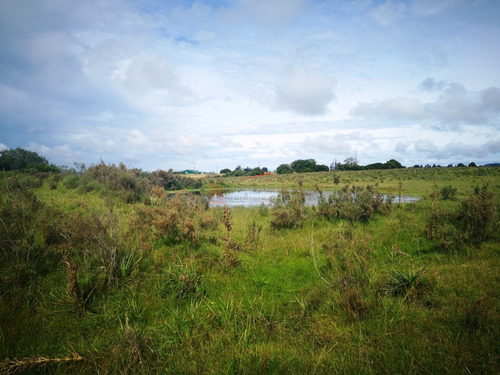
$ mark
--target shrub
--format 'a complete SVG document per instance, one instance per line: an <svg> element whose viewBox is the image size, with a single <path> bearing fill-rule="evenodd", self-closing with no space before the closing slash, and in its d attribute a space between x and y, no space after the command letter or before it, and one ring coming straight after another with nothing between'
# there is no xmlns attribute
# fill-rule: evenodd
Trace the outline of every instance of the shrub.
<svg viewBox="0 0 500 375"><path fill-rule="evenodd" d="M335 175L334 173L333 181L334 179L334 184L337 185L340 183L340 176L337 172Z"/></svg>
<svg viewBox="0 0 500 375"><path fill-rule="evenodd" d="M476 187L474 193L462 202L458 212L456 224L458 228L466 231L469 241L476 246L480 246L482 242L489 238L493 231L493 224L496 214L496 209L494 199L494 194L487 189L487 185L482 188Z"/></svg>
<svg viewBox="0 0 500 375"><path fill-rule="evenodd" d="M27 284L36 279L37 276L49 272L56 262L54 252L50 252L50 245L58 242L54 233L54 223L59 213L55 210L45 206L36 196L30 186L30 181L27 185L25 180L16 175L0 182L0 275L0 289L8 290Z"/></svg>
<svg viewBox="0 0 500 375"><path fill-rule="evenodd" d="M122 164L118 167L112 164L108 165L101 161L99 164L90 166L84 173L82 178L83 182L83 191L101 190L101 187L105 187L104 192L112 192L128 203L139 201L144 198L148 197L151 187L151 183L148 178L148 174L137 169L128 169Z"/></svg>
<svg viewBox="0 0 500 375"><path fill-rule="evenodd" d="M96 274L95 277L99 278L104 288L114 280L120 274L118 254L119 248L118 225L116 216L111 208L104 213L93 212L88 215L81 213L77 213L72 216L66 218L60 225L60 233L65 238L70 249L71 256L75 258L80 258L83 263L88 274Z"/></svg>
<svg viewBox="0 0 500 375"><path fill-rule="evenodd" d="M440 194L442 199L445 200L455 200L456 195L457 191L457 188L455 188L450 185L451 186L446 186L441 189Z"/></svg>
<svg viewBox="0 0 500 375"><path fill-rule="evenodd" d="M357 187L353 185L350 189L347 185L338 193L329 196L327 201L320 192L318 203L317 215L331 220L336 218L348 220L351 224L357 221L365 222L369 221L376 213L385 214L391 212L391 204L389 200L384 198L380 193L374 190L370 185L365 188L361 187Z"/></svg>
<svg viewBox="0 0 500 375"><path fill-rule="evenodd" d="M272 211L272 216L270 224L272 232L274 231L296 227L301 227L305 218L304 211L304 194L302 190L298 192L289 192L283 189Z"/></svg>
<svg viewBox="0 0 500 375"><path fill-rule="evenodd" d="M452 250L457 249L466 244L470 244L478 247L492 235L496 214L496 208L494 198L494 194L488 190L486 186L481 189L476 188L473 194L463 201L457 211L449 213L444 212L434 207L435 199L426 225L425 231L427 239L435 241L439 249Z"/></svg>
<svg viewBox="0 0 500 375"><path fill-rule="evenodd" d="M77 175L69 175L64 178L63 183L64 186L69 189L74 189L78 187L80 183L81 180L79 176Z"/></svg>

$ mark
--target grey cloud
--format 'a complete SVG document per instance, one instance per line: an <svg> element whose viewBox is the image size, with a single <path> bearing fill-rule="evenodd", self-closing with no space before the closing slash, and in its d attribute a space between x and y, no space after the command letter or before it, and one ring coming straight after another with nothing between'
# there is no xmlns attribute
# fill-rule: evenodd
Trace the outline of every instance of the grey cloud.
<svg viewBox="0 0 500 375"><path fill-rule="evenodd" d="M428 139L416 141L414 145L416 151L425 155L426 158L433 159L454 159L467 158L484 159L493 155L500 156L500 139L491 140L482 144L465 144L462 142L452 142L440 147L430 140Z"/></svg>
<svg viewBox="0 0 500 375"><path fill-rule="evenodd" d="M496 112L500 112L500 89L496 87L491 87L484 90L480 93L480 98L481 108L487 111Z"/></svg>
<svg viewBox="0 0 500 375"><path fill-rule="evenodd" d="M430 78L428 78L421 82L419 86L422 90L431 92L434 91L440 91L445 88L447 82L443 81L437 81L433 78L428 77Z"/></svg>
<svg viewBox="0 0 500 375"><path fill-rule="evenodd" d="M441 81L436 81L432 79L427 79L419 85L433 90L444 87L438 98L434 102L424 103L412 98L399 98L389 99L372 103L360 103L350 111L353 115L368 118L414 121L421 120L427 125L444 130L459 130L462 124L470 124L474 125L489 124L497 118L500 111L500 88L493 87L477 92L468 91L463 85L456 83L445 84Z"/></svg>
<svg viewBox="0 0 500 375"><path fill-rule="evenodd" d="M278 85L275 91L276 95L276 101L275 103L276 109L284 110L288 110L305 115L320 115L326 113L328 104L335 99L333 88L335 84L335 80L331 77L300 68L292 71L281 84Z"/></svg>
<svg viewBox="0 0 500 375"><path fill-rule="evenodd" d="M478 124L487 122L488 115L483 109L481 94L471 93L461 84L452 83L446 88L436 102L427 104L426 107L430 114L438 119L442 128L449 129L457 128L462 124Z"/></svg>

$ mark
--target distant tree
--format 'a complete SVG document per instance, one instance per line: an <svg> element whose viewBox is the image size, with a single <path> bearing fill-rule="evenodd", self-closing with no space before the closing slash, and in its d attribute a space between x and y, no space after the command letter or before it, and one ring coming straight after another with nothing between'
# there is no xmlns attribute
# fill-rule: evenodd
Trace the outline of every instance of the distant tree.
<svg viewBox="0 0 500 375"><path fill-rule="evenodd" d="M385 164L378 162L377 163L369 164L365 166L365 169L369 170L382 169L387 169L387 166Z"/></svg>
<svg viewBox="0 0 500 375"><path fill-rule="evenodd" d="M268 168L267 167L263 167L262 170L262 172L265 172L263 173L268 172Z"/></svg>
<svg viewBox="0 0 500 375"><path fill-rule="evenodd" d="M404 166L396 160L394 159L390 159L390 160L386 162L387 168L389 169L404 168Z"/></svg>
<svg viewBox="0 0 500 375"><path fill-rule="evenodd" d="M294 172L300 173L309 172L314 172L316 169L316 161L313 159L308 159L306 160L301 159L293 161L290 165L290 166Z"/></svg>
<svg viewBox="0 0 500 375"><path fill-rule="evenodd" d="M257 167L253 169L248 173L252 176L260 175L263 174L263 170L261 168Z"/></svg>
<svg viewBox="0 0 500 375"><path fill-rule="evenodd" d="M229 168L225 168L225 169L220 170L220 174L224 174L231 173L231 170Z"/></svg>
<svg viewBox="0 0 500 375"><path fill-rule="evenodd" d="M331 163L329 168L331 171L336 170L338 170L338 166L339 164L335 159L335 161Z"/></svg>
<svg viewBox="0 0 500 375"><path fill-rule="evenodd" d="M315 171L318 172L329 171L329 167L326 165L320 164L319 163L316 167Z"/></svg>
<svg viewBox="0 0 500 375"><path fill-rule="evenodd" d="M344 164L348 166L356 166L358 164L356 158L351 156L344 160Z"/></svg>
<svg viewBox="0 0 500 375"><path fill-rule="evenodd" d="M0 170L8 171L13 170L18 170L33 169L45 172L59 172L58 168L51 164L43 157L34 152L18 148L14 149L4 150L0 152Z"/></svg>
<svg viewBox="0 0 500 375"><path fill-rule="evenodd" d="M468 167L477 167L477 165L473 162L472 162L468 164Z"/></svg>
<svg viewBox="0 0 500 375"><path fill-rule="evenodd" d="M465 167L465 164L461 163L459 163L458 162L457 167Z"/></svg>
<svg viewBox="0 0 500 375"><path fill-rule="evenodd" d="M276 172L279 174L288 174L293 173L293 170L289 164L281 164L281 165L277 167Z"/></svg>
<svg viewBox="0 0 500 375"><path fill-rule="evenodd" d="M74 164L76 169L76 173L81 174L82 174L86 171L86 167L85 163L79 163L75 161Z"/></svg>

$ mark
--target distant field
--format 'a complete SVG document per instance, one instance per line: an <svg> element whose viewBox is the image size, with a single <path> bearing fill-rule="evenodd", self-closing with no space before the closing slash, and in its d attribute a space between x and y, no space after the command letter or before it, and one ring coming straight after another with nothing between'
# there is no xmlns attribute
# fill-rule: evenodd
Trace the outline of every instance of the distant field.
<svg viewBox="0 0 500 375"><path fill-rule="evenodd" d="M236 208L209 208L203 195L178 194L170 197L162 187L150 186L130 171L112 169L79 175L0 173L0 372L67 374L152 374L233 374L443 374L495 374L500 370L500 168L437 168L258 176L254 178L190 175L202 179L204 193L219 186L237 188L284 188L282 201L274 207ZM309 208L303 205L301 189L337 190L338 194ZM422 196L419 202L402 205L388 204L379 199L379 193L400 194Z"/></svg>
<svg viewBox="0 0 500 375"><path fill-rule="evenodd" d="M241 177L205 176L214 183L224 184L231 187L242 188L250 187L255 188L297 188L302 181L304 189L313 189L317 186L324 190L337 190L346 185L372 185L382 192L387 193L398 193L400 181L403 191L407 194L424 195L431 192L434 188L434 182L439 187L452 184L459 190L459 194L466 194L476 185L487 184L494 189L500 190L500 167L470 168L465 168L413 168L389 170L355 171L339 171L296 174L276 174L247 177ZM338 182L334 183L337 175Z"/></svg>

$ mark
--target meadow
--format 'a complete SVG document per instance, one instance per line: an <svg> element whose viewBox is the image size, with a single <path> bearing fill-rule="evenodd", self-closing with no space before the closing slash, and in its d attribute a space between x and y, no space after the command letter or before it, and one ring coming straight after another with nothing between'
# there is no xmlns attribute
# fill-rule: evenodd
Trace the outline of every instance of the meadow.
<svg viewBox="0 0 500 375"><path fill-rule="evenodd" d="M204 176L200 195L180 191L171 197L163 185L147 182L140 174L123 168L105 167L98 174L96 170L80 173L0 172L0 373L53 374L448 374L496 374L500 372L500 168L416 168L374 171L328 172L258 176L254 178ZM273 207L210 207L208 199L214 188L278 188L282 194ZM303 190L337 191L311 208L303 204ZM421 196L420 201L407 204L387 204L381 194Z"/></svg>

